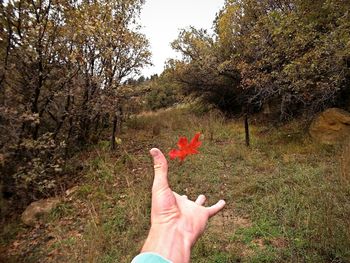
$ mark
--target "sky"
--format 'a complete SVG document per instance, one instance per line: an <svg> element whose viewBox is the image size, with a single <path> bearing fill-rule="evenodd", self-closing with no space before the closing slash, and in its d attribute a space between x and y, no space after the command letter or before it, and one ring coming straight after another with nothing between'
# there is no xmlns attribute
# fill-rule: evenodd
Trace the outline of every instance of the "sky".
<svg viewBox="0 0 350 263"><path fill-rule="evenodd" d="M212 26L216 14L223 6L225 0L147 0L141 12L141 20L140 22L142 27L141 32L144 33L150 42L150 49L152 53L152 63L155 65L142 70L142 75L148 77L154 74L160 74L164 68L164 62L170 58L180 57L177 53L171 49L170 43L176 39L181 29L191 27L207 29L209 33L212 32Z"/></svg>

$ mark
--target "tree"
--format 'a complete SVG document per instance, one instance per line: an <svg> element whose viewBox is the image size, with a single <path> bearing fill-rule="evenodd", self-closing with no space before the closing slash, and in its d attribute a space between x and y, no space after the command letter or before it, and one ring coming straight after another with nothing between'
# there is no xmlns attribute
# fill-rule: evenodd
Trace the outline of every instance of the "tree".
<svg viewBox="0 0 350 263"><path fill-rule="evenodd" d="M72 18L69 22L69 26L75 40L78 56L83 58L81 62L82 74L85 89L81 107L80 134L78 139L82 142L87 141L91 127L91 123L98 123L106 118L106 114L112 117L112 124L111 144L114 149L114 140L119 109L120 109L118 93L122 80L131 75L138 72L144 65L149 64L150 54L148 50L148 42L143 35L135 31L129 29L135 26L135 17L138 13L143 2L138 0L130 0L128 1L99 1L92 4L88 3L82 4L79 9L72 10ZM105 109L102 115L99 109Z"/></svg>
<svg viewBox="0 0 350 263"><path fill-rule="evenodd" d="M265 105L273 105L274 110L272 118L282 122L303 114L310 116L323 109L330 106L346 107L350 102L349 79L349 31L349 2L338 0L325 1L273 0L254 1L250 0L227 0L224 7L218 14L214 22L215 36L209 36L205 31L192 28L183 30L171 46L183 55L182 60L169 61L168 70L172 72L175 80L181 83L186 93L193 93L226 112L241 112L245 117L246 134L248 134L248 115L260 111Z"/></svg>
<svg viewBox="0 0 350 263"><path fill-rule="evenodd" d="M280 119L286 119L305 112L314 113L330 105L339 104L348 82L349 68L346 61L349 53L347 45L348 37L344 30L348 30L348 14L342 1L291 1L261 1L258 5L253 1L227 1L226 6L217 19L216 24L220 46L224 48L231 45L233 52L227 63L240 72L242 90L250 90L249 102L259 106L268 103L278 103ZM232 29L228 35L227 28Z"/></svg>
<svg viewBox="0 0 350 263"><path fill-rule="evenodd" d="M221 109L231 112L236 110L235 106L239 103L236 99L235 92L239 79L238 71L232 71L231 74L222 71L222 67L216 43L204 30L198 30L194 28L190 28L190 30L185 30L181 31L178 38L172 44L173 49L180 52L183 56L182 61L176 60L169 60L166 71L171 72L174 80L182 84L186 94L192 93L210 103L214 104Z"/></svg>
<svg viewBox="0 0 350 263"><path fill-rule="evenodd" d="M207 36L203 30L192 29L182 31L178 39L173 42L173 48L183 54L183 60L171 62L174 74L177 80L184 83L185 90L199 94L208 94L212 96L203 96L207 102L213 103L223 110L228 111L239 108L247 113L259 111L263 105L273 104L278 111L274 112L280 121L289 119L302 114L312 114L332 105L344 106L350 99L348 87L349 79L349 15L347 11L350 3L337 0L316 2L312 1L286 0L279 1L271 0L258 1L246 0L242 1L232 0L227 0L224 7L218 14L214 22L216 36Z"/></svg>
<svg viewBox="0 0 350 263"><path fill-rule="evenodd" d="M0 73L0 132L1 153L5 160L1 173L3 183L11 193L25 198L34 199L43 194L49 195L48 188L55 187L56 178L61 174L64 158L74 151L98 138L104 128L111 128L114 141L117 112L122 107L120 90L124 79L140 70L145 65L149 63L148 40L140 33L136 20L143 2L142 0L82 1L52 0L38 1L14 0L6 4L0 3L1 12L0 41L0 58L1 62Z"/></svg>

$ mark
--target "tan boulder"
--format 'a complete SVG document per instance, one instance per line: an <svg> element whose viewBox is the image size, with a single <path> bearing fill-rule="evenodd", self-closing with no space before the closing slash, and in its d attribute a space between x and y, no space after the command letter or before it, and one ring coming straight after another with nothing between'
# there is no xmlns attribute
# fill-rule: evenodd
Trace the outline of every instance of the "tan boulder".
<svg viewBox="0 0 350 263"><path fill-rule="evenodd" d="M60 202L60 198L47 198L49 199L44 199L37 201L31 203L25 210L22 214L21 218L24 224L28 225L29 226L34 226L38 221L40 216L50 213L53 209L57 207Z"/></svg>
<svg viewBox="0 0 350 263"><path fill-rule="evenodd" d="M340 143L350 135L350 113L344 110L336 108L330 108L321 113L317 116L315 118L311 124L309 130L311 137L316 141L325 144L335 144Z"/></svg>

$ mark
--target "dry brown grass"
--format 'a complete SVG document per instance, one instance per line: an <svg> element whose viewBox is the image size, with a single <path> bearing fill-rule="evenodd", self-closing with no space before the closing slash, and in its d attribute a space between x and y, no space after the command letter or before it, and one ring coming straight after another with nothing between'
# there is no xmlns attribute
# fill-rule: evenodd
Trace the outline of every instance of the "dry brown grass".
<svg viewBox="0 0 350 263"><path fill-rule="evenodd" d="M344 179L350 181L350 135L345 141L342 149L340 166L341 170L341 174Z"/></svg>
<svg viewBox="0 0 350 263"><path fill-rule="evenodd" d="M315 145L300 132L297 123L278 129L251 125L252 143L250 148L245 147L243 122L228 120L214 113L201 116L189 113L182 109L178 109L132 119L121 136L121 144L118 152L110 153L107 141L101 143L86 157L83 183L72 197L48 220L46 225L31 231L24 231L22 236L16 240L20 245L11 250L20 257L16 262L97 262L110 263L115 262L128 263L139 250L148 231L150 216L150 191L152 180L152 165L148 150L153 147L158 147L166 153L175 146L179 136L191 137L197 130L202 133L203 144L200 149L201 154L189 157L183 164L171 160L169 178L173 190L194 199L201 193L207 194L209 205L222 198L228 202L225 210L209 222L207 230L194 249L192 259L193 263L264 262L347 262L350 258L348 250L350 246L349 219L350 215L349 184L342 182L339 172L338 148ZM342 166L349 168L349 144L344 148ZM49 242L41 243L45 236L53 236ZM31 244L33 235L42 237L33 239L37 244ZM18 243L12 242L12 247Z"/></svg>

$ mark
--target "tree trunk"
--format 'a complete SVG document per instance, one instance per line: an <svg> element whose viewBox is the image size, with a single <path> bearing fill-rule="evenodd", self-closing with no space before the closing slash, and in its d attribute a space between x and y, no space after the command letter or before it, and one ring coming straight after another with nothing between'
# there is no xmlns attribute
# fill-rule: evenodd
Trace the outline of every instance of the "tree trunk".
<svg viewBox="0 0 350 263"><path fill-rule="evenodd" d="M117 114L115 114L113 118L112 128L111 143L111 149L112 151L115 150L116 146L115 136L116 136L117 125L118 117L117 119Z"/></svg>
<svg viewBox="0 0 350 263"><path fill-rule="evenodd" d="M111 150L115 150L116 148L116 140L115 142L116 135L120 133L121 132L122 118L123 111L121 107L119 107L116 111L114 115L114 116L112 124L112 128L111 145Z"/></svg>
<svg viewBox="0 0 350 263"><path fill-rule="evenodd" d="M251 146L250 145L250 141L249 126L248 117L248 113L246 113L244 119L245 135L245 142L247 147Z"/></svg>

